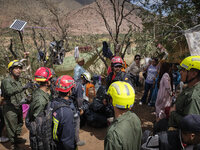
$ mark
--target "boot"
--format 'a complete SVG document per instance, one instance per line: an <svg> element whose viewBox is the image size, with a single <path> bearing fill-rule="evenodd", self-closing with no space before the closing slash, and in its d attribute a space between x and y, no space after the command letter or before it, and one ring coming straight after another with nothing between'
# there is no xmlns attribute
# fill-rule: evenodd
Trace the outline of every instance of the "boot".
<svg viewBox="0 0 200 150"><path fill-rule="evenodd" d="M85 142L84 141L80 141L76 143L78 147L79 146L84 146L85 144Z"/></svg>
<svg viewBox="0 0 200 150"><path fill-rule="evenodd" d="M15 143L18 144L26 143L26 139L16 137L18 138L15 139Z"/></svg>

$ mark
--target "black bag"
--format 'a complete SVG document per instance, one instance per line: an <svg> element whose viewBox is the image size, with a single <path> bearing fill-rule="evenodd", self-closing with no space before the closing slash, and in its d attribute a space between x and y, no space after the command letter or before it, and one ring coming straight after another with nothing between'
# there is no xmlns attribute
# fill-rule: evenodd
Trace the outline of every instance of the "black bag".
<svg viewBox="0 0 200 150"><path fill-rule="evenodd" d="M106 127L107 125L107 120L106 116L102 115L98 113L95 113L95 112L91 110L87 110L84 115L85 115L87 122L88 125L93 127L98 128Z"/></svg>
<svg viewBox="0 0 200 150"><path fill-rule="evenodd" d="M53 139L53 113L58 109L62 107L67 107L71 108L68 105L64 104L63 103L53 108L51 106L51 102L49 102L46 106L44 110L33 120L35 121L30 121L29 114L27 114L26 121L25 120L26 126L30 131L30 144L32 149L35 150L57 150L56 145Z"/></svg>

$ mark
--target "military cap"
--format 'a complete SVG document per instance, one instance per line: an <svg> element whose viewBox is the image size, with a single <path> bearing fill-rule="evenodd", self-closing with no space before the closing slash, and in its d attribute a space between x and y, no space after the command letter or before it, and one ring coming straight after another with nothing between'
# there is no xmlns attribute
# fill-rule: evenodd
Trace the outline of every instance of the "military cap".
<svg viewBox="0 0 200 150"><path fill-rule="evenodd" d="M186 116L181 120L180 125L180 129L183 131L191 132L193 133L200 132L200 115L192 114Z"/></svg>

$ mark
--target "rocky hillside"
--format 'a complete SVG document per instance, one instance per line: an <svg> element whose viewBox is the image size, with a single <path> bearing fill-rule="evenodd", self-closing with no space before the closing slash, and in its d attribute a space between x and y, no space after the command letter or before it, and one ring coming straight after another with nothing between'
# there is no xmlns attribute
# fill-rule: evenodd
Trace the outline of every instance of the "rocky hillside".
<svg viewBox="0 0 200 150"><path fill-rule="evenodd" d="M87 5L77 10L75 10L73 14L70 18L70 31L74 34L106 34L108 33L104 22L102 18L97 11L98 9L96 4L94 1L94 3ZM130 21L125 20L122 22L121 29L121 33L125 33L128 31L130 24L133 28L134 29L141 29L142 27L142 22L140 18L138 17L137 16L135 12L133 12L132 15L131 15L126 18ZM115 31L115 26L113 14L113 9L109 2L106 0L101 0L101 2L100 3L103 8L104 13L112 30L113 31ZM126 7L124 12L126 13L129 11ZM135 24L134 26L132 23L132 22Z"/></svg>
<svg viewBox="0 0 200 150"><path fill-rule="evenodd" d="M66 24L69 24L70 28L69 29L70 33L75 35L92 34L106 34L108 33L105 27L103 20L97 12L97 7L94 0L0 0L0 9L2 13L0 13L0 29L5 28L10 26L14 19L19 19L24 20L28 22L27 26L33 26L34 21L38 23L44 22L42 24L47 26L51 25L50 15L48 11L45 7L44 1L46 1L50 4L56 6L59 11L65 13L70 11L69 19L66 20ZM114 26L115 28L112 7L108 4L108 0L100 0L103 7L106 18L108 18L108 23L114 31ZM129 22L134 22L137 28L141 28L141 19L137 17L138 16L134 13L127 19L130 21L124 21L122 24L121 32L127 32L129 25L133 24ZM124 12L128 11L128 6L127 8ZM132 27L135 28L135 26Z"/></svg>
<svg viewBox="0 0 200 150"><path fill-rule="evenodd" d="M76 0L77 2L83 5L87 5L92 3L96 0Z"/></svg>

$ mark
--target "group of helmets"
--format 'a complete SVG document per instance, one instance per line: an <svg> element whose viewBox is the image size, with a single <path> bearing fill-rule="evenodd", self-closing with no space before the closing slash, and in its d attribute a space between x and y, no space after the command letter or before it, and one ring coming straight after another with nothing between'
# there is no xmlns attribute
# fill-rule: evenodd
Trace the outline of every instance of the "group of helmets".
<svg viewBox="0 0 200 150"><path fill-rule="evenodd" d="M128 83L121 81L116 81L110 85L108 90L107 93L112 99L112 103L115 107L123 109L130 108L133 106L135 99L135 92L132 86ZM67 75L62 75L64 76L59 77L56 82L56 91L64 92L68 92L69 91L75 86L75 82L73 78L72 77ZM188 71L193 68L194 69L200 70L200 56L189 56L182 61L180 65ZM50 80L52 77L52 72L49 68L45 67L40 67L35 73L35 81L41 82L45 82ZM21 67L24 65L17 60L14 60L8 64L8 68L9 70L12 68L17 66ZM123 64L123 59L122 61L121 57L116 56L112 58L111 63L116 64ZM91 77L90 73L86 72L81 75L81 79L82 78L89 82L91 81Z"/></svg>
<svg viewBox="0 0 200 150"><path fill-rule="evenodd" d="M56 89L54 90L58 91L63 92L68 92L75 86L75 82L73 78L72 77L67 75L62 75L64 76L61 76L57 79L56 84ZM35 81L40 82L46 82L50 80L52 78L53 74L53 73L50 68L44 67L40 67L35 73Z"/></svg>
<svg viewBox="0 0 200 150"><path fill-rule="evenodd" d="M56 86L55 90L57 91L64 92L69 92L74 86L75 88L75 83L74 79L70 76L66 75L63 75L58 78L56 82ZM35 81L40 82L46 82L50 80L52 78L53 74L53 73L50 68L44 67L40 67L35 73ZM81 74L81 77L85 79L86 81L91 82L91 76L89 72L83 72L85 73Z"/></svg>
<svg viewBox="0 0 200 150"><path fill-rule="evenodd" d="M132 86L128 83L122 81L119 81L112 83L109 88L107 92L107 94L111 96L112 97L112 101L114 107L115 106L119 108L129 108L133 106L135 99L135 92ZM190 57L186 57L181 63L180 66L184 68L189 71L189 70L194 69L200 70L200 56L188 56ZM116 56L117 57L112 57L114 58L110 61L114 64L118 64L116 63L122 64L123 62L123 61L120 57Z"/></svg>

